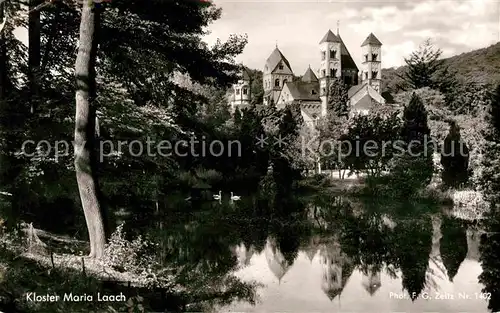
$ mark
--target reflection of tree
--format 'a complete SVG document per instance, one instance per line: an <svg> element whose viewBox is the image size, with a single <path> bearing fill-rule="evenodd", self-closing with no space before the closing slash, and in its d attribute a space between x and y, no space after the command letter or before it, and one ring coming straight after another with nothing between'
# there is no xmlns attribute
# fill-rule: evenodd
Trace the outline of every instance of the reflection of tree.
<svg viewBox="0 0 500 313"><path fill-rule="evenodd" d="M383 263L390 260L390 237L388 236L390 229L384 224L380 215L371 213L356 217L352 215L346 217L347 223L344 224L342 230L342 236L341 240L343 245L343 250L354 258L364 272L368 267L381 268Z"/></svg>
<svg viewBox="0 0 500 313"><path fill-rule="evenodd" d="M418 218L400 221L394 229L393 254L394 259L402 273L402 280L403 288L407 290L412 300L415 300L422 291L426 283L426 273L428 268L429 256L432 249L432 225L430 219L423 216Z"/></svg>
<svg viewBox="0 0 500 313"><path fill-rule="evenodd" d="M275 238L269 237L266 244L265 250L265 254L268 266L271 271L280 282L282 278L293 264L293 259L291 263L286 259L277 243Z"/></svg>
<svg viewBox="0 0 500 313"><path fill-rule="evenodd" d="M489 302L489 309L495 312L500 310L500 212L493 210L491 213L487 214L484 224L485 229L487 233L483 234L481 238L480 251L481 256L480 259L483 271L479 277L480 282L485 286L482 292L491 293L491 298Z"/></svg>
<svg viewBox="0 0 500 313"><path fill-rule="evenodd" d="M442 236L440 242L440 252L443 263L446 268L449 279L452 281L462 263L466 257L467 253L467 243L466 232L460 220L450 217L443 217L441 227Z"/></svg>

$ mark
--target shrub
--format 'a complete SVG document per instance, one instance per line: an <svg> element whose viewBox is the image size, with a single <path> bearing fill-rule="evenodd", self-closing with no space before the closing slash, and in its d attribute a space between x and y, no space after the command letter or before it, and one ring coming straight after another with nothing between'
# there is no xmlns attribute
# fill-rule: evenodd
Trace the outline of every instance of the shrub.
<svg viewBox="0 0 500 313"><path fill-rule="evenodd" d="M129 273L140 282L148 286L169 286L171 282L171 277L165 276L164 272L156 258L153 248L159 245L146 240L139 236L132 241L126 240L126 235L123 230L123 224L120 224L112 235L105 249L105 255L103 259L104 264L119 271Z"/></svg>

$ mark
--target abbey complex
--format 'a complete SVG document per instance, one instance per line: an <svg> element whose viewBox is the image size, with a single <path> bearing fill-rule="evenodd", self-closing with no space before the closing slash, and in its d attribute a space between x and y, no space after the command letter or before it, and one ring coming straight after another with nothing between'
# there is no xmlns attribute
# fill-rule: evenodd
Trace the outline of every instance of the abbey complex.
<svg viewBox="0 0 500 313"><path fill-rule="evenodd" d="M319 71L316 73L309 67L299 80L295 79L291 64L277 46L266 61L263 72L264 105L274 105L278 108L283 108L293 102L300 103L302 116L307 124L314 125L318 118L326 115L329 98L328 87L332 79L339 78L348 88L348 92L350 111L356 113L366 114L374 103L382 104L386 102L381 95L381 50L382 44L372 32L361 45L362 49L362 67L360 71L338 32L334 34L330 29L319 43ZM249 106L252 97L251 90L251 78L248 72L244 69L241 74L240 79L233 87L230 104L232 110Z"/></svg>

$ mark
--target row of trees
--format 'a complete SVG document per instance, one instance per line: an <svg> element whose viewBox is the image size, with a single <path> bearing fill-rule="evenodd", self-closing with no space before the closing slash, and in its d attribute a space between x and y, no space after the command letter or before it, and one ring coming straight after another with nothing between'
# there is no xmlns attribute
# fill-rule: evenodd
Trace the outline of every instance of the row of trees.
<svg viewBox="0 0 500 313"><path fill-rule="evenodd" d="M337 80L331 84L332 94L337 96L330 98L329 115L320 123L318 144L316 147L323 163L332 168L356 174L365 173L371 182L380 182L379 178L383 176L390 179L398 188L400 195L405 197L427 185L435 172L433 159L434 153L441 153L441 163L444 168L442 175L448 186L457 186L467 181L469 152L466 144L461 138L459 128L455 122L450 121L449 133L443 141L438 142L431 132L426 105L417 93L412 93L408 103L401 108L388 109L381 106L375 106L369 115L350 114L347 105L347 90L341 81ZM329 141L338 143L334 147L335 151L325 151L321 144Z"/></svg>
<svg viewBox="0 0 500 313"><path fill-rule="evenodd" d="M91 245L91 256L102 257L106 239L112 226L112 212L121 207L126 207L141 213L167 208L170 204L158 202L185 182L188 188L202 184L215 187L212 183L231 184L231 179L254 177L256 186L272 162L276 180L286 180L285 189L289 190L292 180L287 178L298 175L292 157L279 149L261 151L254 145L257 134L280 134L291 144L297 140L297 122L292 111L259 112L255 109L243 111L243 117L228 123L229 114L222 91L234 81L240 69L234 62L234 57L241 53L247 42L246 36L233 35L225 42L218 41L212 48L202 41L206 26L221 17L221 10L211 3L204 1L161 1L145 5L133 2L114 1L95 6L85 2L77 4L55 1L33 4L29 16L29 57L25 58L23 52L27 48L13 34L15 27L26 22L23 7L13 0L2 1L2 28L0 44L0 102L1 190L12 194L7 220L12 227L20 216L40 223L37 217L53 213L53 219L63 217L75 222L81 214L79 201L83 209ZM137 140L144 143L148 140L189 141L193 138L226 142L236 138L242 145L242 154L226 152L220 157L192 153L187 156L174 155L168 156L134 155L128 151L98 151L105 139L113 142ZM53 151L39 151L33 156L20 150L25 140L74 142L74 152L59 157ZM189 77L189 81L198 85L198 90L179 84L174 77L179 73ZM54 207L62 198L76 203L73 210ZM273 122L266 131L261 121L264 117ZM214 180L209 177L224 177L230 180ZM109 155L100 162L99 153ZM50 229L51 225L41 225Z"/></svg>
<svg viewBox="0 0 500 313"><path fill-rule="evenodd" d="M353 116L349 113L347 90L341 81L333 81L330 90L331 97L328 106L328 115L320 122L318 143L330 141L348 143L332 147L337 151L329 151L328 155L321 158L322 163L329 167L354 173L366 172L369 177L380 177L382 173L390 174L398 185L422 181L408 190L415 190L427 184L434 173L440 173L444 185L455 188L470 184L476 187L483 167L480 161L485 142L482 132L487 128L484 113L492 99L492 88L488 85L460 81L441 58L442 50L436 49L429 39L405 60L407 64L405 72L399 76L397 87L390 90L392 94L390 98L396 102L380 106L375 105L368 116ZM400 151L408 151L408 144L413 141L418 141L423 144L419 146L412 145L412 152L427 152L425 158L414 158ZM368 144L377 147L368 153L364 148ZM325 153L324 148L316 145L320 156ZM393 144L397 141L401 142L396 148ZM321 159L313 158L309 161L315 162ZM425 137L428 143L423 145ZM391 142L388 147L383 144ZM441 161L437 159L439 153Z"/></svg>

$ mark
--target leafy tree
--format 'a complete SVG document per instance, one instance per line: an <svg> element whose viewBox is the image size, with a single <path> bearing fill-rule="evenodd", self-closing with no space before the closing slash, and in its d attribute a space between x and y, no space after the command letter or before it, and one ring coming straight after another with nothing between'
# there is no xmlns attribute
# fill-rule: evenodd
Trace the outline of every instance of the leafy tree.
<svg viewBox="0 0 500 313"><path fill-rule="evenodd" d="M413 93L409 103L404 109L403 114L403 119L404 123L402 129L401 135L403 140L408 144L412 141L417 141L420 146L423 147L423 143L426 138L430 135L430 130L427 124L427 117L428 113L422 101L419 96L415 93Z"/></svg>
<svg viewBox="0 0 500 313"><path fill-rule="evenodd" d="M398 138L401 127L401 122L396 111L385 118L381 114L371 115L357 115L351 119L347 135L342 139L348 141L353 151L346 157L346 161L350 169L355 172L366 172L369 177L378 177L385 171L389 170L390 161L394 158L395 150L393 144L394 138Z"/></svg>
<svg viewBox="0 0 500 313"><path fill-rule="evenodd" d="M399 186L394 190L394 194L403 197L408 197L429 183L433 174L433 152L430 144L430 130L427 123L427 112L420 98L414 93L409 103L404 109L403 114L403 124L400 135L401 141L397 143L397 148L398 152L391 168L391 182L393 186Z"/></svg>
<svg viewBox="0 0 500 313"><path fill-rule="evenodd" d="M262 71L258 70L250 70L250 77L252 81L250 90L252 95L251 104L263 104L263 97L264 93L263 82L263 75Z"/></svg>
<svg viewBox="0 0 500 313"><path fill-rule="evenodd" d="M270 160L273 167L273 175L277 188L277 198L281 197L290 193L294 182L301 178L300 171L302 170L301 158L299 152L298 145L300 130L302 123L299 105L291 105L277 112L278 116L277 125L277 132L273 134L274 140L282 140L282 142L278 142L270 148Z"/></svg>
<svg viewBox="0 0 500 313"><path fill-rule="evenodd" d="M470 116L479 116L485 106L490 99L491 89L491 85L478 83L471 80L468 80L457 85L451 92L447 94L447 106L454 114L466 114Z"/></svg>
<svg viewBox="0 0 500 313"><path fill-rule="evenodd" d="M456 122L452 121L450 125L449 133L444 141L441 153L441 164L443 167L442 178L444 183L448 186L459 186L467 181L468 175L469 151L466 143L462 139L460 133L460 129Z"/></svg>
<svg viewBox="0 0 500 313"><path fill-rule="evenodd" d="M340 79L336 78L331 81L330 86L328 86L328 91L329 99L327 105L327 114L333 114L336 116L346 116L348 113L348 102L349 100L347 87L345 85Z"/></svg>
<svg viewBox="0 0 500 313"><path fill-rule="evenodd" d="M500 95L500 86L499 84L492 95L492 99L487 117L487 121L490 127L487 128L484 135L486 142L485 150L483 160L483 173L481 181L481 185L484 191L486 197L491 203L493 209L496 209L500 203L499 193L500 187L500 178L498 174L500 170Z"/></svg>
<svg viewBox="0 0 500 313"><path fill-rule="evenodd" d="M344 150L347 146L340 144L345 134L348 124L347 116L337 116L334 112L320 119L317 126L319 132L318 143L314 146L317 150L318 157L321 162L326 165L327 168L336 168L340 170L348 169L344 160ZM341 176L345 175L345 170L344 172Z"/></svg>

